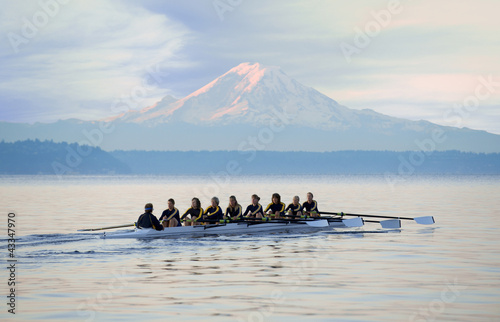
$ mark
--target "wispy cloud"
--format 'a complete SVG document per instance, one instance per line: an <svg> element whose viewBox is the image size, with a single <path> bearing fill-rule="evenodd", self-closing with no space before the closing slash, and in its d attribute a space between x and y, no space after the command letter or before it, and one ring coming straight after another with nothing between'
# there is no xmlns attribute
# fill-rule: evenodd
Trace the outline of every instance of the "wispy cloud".
<svg viewBox="0 0 500 322"><path fill-rule="evenodd" d="M289 76L328 95L346 106L356 108L371 108L383 113L406 118L436 120L453 104L461 101L473 91L477 77L491 75L500 80L500 45L497 34L500 24L496 16L500 9L498 0L479 0L475 2L399 0L401 8L359 54L354 55L349 64L338 46L343 42L352 42L356 35L355 28L362 29L374 19L374 14L388 9L389 0L360 0L355 2L282 0L270 1L259 0L243 1L225 14L222 22L211 1L144 0L140 1L82 1L69 1L38 35L17 54L13 53L5 36L1 45L0 98L2 106L2 119L27 120L24 115L40 111L33 119L50 119L60 115L81 117L88 110L90 115L109 114L109 102L138 83L146 66L158 63L169 71L169 76L144 104L148 104L168 92L180 97L190 93L241 62L256 61L266 65L279 65ZM23 17L28 17L38 10L37 3L21 4L11 1L1 11L0 34L20 30ZM478 108L470 118L478 120L472 127L500 133L500 127L479 121L491 118L500 121L490 108ZM480 105L500 106L500 88Z"/></svg>
<svg viewBox="0 0 500 322"><path fill-rule="evenodd" d="M14 49L8 38L4 36L1 45L0 95L2 102L2 114L6 114L13 110L21 111L22 119L27 121L40 120L54 120L62 116L94 119L110 113L109 107L115 97L119 96L140 84L147 68L156 64L174 66L182 60L176 55L189 37L189 30L181 24L168 19L165 15L151 12L135 5L126 5L116 1L106 0L104 1L70 1L64 5L60 5L59 12L46 23L28 43L22 43ZM2 10L1 17L0 34L5 35L14 33L22 38L26 19L33 22L33 15L44 10L39 6L26 6L19 2L11 2ZM148 93L148 98L143 101L145 105L163 97L166 91L163 87Z"/></svg>

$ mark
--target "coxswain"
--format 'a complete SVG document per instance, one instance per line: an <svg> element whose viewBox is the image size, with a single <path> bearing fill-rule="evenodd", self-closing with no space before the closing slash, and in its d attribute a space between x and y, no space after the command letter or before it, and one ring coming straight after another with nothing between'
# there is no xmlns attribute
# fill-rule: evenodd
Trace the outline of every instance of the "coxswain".
<svg viewBox="0 0 500 322"><path fill-rule="evenodd" d="M179 212L177 208L175 208L175 202L172 198L168 200L168 209L164 210L160 218L162 222L163 227L176 227L181 226L181 222Z"/></svg>
<svg viewBox="0 0 500 322"><path fill-rule="evenodd" d="M192 199L192 203L191 208L190 208L182 215L181 220L181 221L185 219L186 219L187 215L191 217L185 222L185 226L192 226L197 225L196 221L202 218L203 213L203 209L201 207L201 203L199 199L195 197L195 198Z"/></svg>
<svg viewBox="0 0 500 322"><path fill-rule="evenodd" d="M317 208L317 203L314 199L313 201L313 196L312 192L308 192L307 195L307 201L304 202L302 206L303 206L303 211L305 215L314 217L318 217L319 215L318 206Z"/></svg>
<svg viewBox="0 0 500 322"><path fill-rule="evenodd" d="M153 206L150 202L145 205L145 213L139 216L139 217L136 223L136 227L139 228L152 228L159 231L163 230L163 226L159 223L158 219L152 214L153 210Z"/></svg>
<svg viewBox="0 0 500 322"><path fill-rule="evenodd" d="M263 207L259 204L260 198L258 195L254 194L251 197L252 203L247 207L245 213L244 211L243 217L254 218L263 218L264 214Z"/></svg>
<svg viewBox="0 0 500 322"><path fill-rule="evenodd" d="M206 209L203 215L204 220L205 219L212 220L221 220L223 217L223 213L219 206L219 201L218 197L213 197L211 200L211 206Z"/></svg>
<svg viewBox="0 0 500 322"><path fill-rule="evenodd" d="M240 204L237 201L236 197L233 195L229 197L229 203L225 213L224 219L239 219L242 215L242 208Z"/></svg>
<svg viewBox="0 0 500 322"><path fill-rule="evenodd" d="M275 192L272 196L272 201L266 208L264 212L270 214L271 216L272 217L279 218L285 214L285 209L286 205L282 202L281 203L281 198L279 194Z"/></svg>
<svg viewBox="0 0 500 322"><path fill-rule="evenodd" d="M299 200L300 202L299 196L294 196L293 199L292 203L289 204L285 210L286 211L288 212L288 216L293 217L298 217L302 216L302 213L303 207L300 203Z"/></svg>

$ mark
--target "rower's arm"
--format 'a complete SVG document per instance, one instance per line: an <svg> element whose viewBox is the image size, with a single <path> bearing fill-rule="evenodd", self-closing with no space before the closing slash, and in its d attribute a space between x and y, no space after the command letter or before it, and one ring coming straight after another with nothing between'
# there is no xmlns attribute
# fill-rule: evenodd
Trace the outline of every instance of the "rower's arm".
<svg viewBox="0 0 500 322"><path fill-rule="evenodd" d="M182 220L186 218L189 213L190 215L190 210L193 208L190 208L187 210L186 211L181 217L181 221Z"/></svg>
<svg viewBox="0 0 500 322"><path fill-rule="evenodd" d="M203 214L204 213L203 208L200 208L199 214L198 217L193 221L198 221L200 218L201 220L201 218Z"/></svg>
<svg viewBox="0 0 500 322"><path fill-rule="evenodd" d="M167 218L166 219L167 221L172 219L173 218L178 214L178 210L175 208L173 209L175 209L173 213Z"/></svg>
<svg viewBox="0 0 500 322"><path fill-rule="evenodd" d="M213 217L219 214L219 213L223 214L222 213L220 209L220 207L217 207L215 211L209 214L207 214L208 210L212 208L210 207L209 209L208 207L204 214L206 214L208 218L209 217Z"/></svg>
<svg viewBox="0 0 500 322"><path fill-rule="evenodd" d="M138 229L140 226L140 224L142 219L144 215L145 214L143 214L139 216L139 219L138 217L136 224Z"/></svg>
<svg viewBox="0 0 500 322"><path fill-rule="evenodd" d="M155 216L151 214L150 217L152 221L153 227L154 228L159 231L164 229L162 225L160 224L158 220Z"/></svg>

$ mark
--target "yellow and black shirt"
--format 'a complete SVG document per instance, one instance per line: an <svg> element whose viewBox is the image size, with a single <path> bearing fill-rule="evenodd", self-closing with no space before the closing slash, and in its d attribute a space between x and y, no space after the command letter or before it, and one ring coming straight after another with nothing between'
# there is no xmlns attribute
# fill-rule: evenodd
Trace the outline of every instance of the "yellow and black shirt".
<svg viewBox="0 0 500 322"><path fill-rule="evenodd" d="M296 207L293 203L290 203L285 210L286 211L291 210L293 215L297 215L297 211L298 212L303 210L303 206L300 204L299 203Z"/></svg>
<svg viewBox="0 0 500 322"><path fill-rule="evenodd" d="M235 205L237 206L233 208L231 207L227 207L225 215L233 219L241 217L242 213L242 209L240 205Z"/></svg>
<svg viewBox="0 0 500 322"><path fill-rule="evenodd" d="M191 215L191 219L196 221L200 219L202 219L201 218L203 214L203 208L197 209L195 209L191 207L182 215L181 219L185 219L188 215Z"/></svg>
<svg viewBox="0 0 500 322"><path fill-rule="evenodd" d="M253 204L250 204L246 209L243 215L243 216L247 216L247 215L255 218L256 214L261 213L263 216L264 214L263 209L261 205L259 204L258 203L255 207Z"/></svg>
<svg viewBox="0 0 500 322"><path fill-rule="evenodd" d="M278 210L280 213L280 215L284 215L285 211L285 207L286 207L284 203L282 202L281 202L277 204L271 203L267 206L264 212L268 212L268 210L271 210L273 214L277 212Z"/></svg>
<svg viewBox="0 0 500 322"><path fill-rule="evenodd" d="M152 228L156 230L163 230L163 226L159 223L158 219L151 213L145 213L141 215L140 215L137 221L136 226L139 228Z"/></svg>
<svg viewBox="0 0 500 322"><path fill-rule="evenodd" d="M308 212L319 212L317 206L317 202L314 200L310 203L307 201L304 202L302 206L303 206L304 210Z"/></svg>
<svg viewBox="0 0 500 322"><path fill-rule="evenodd" d="M163 220L167 221L173 218L174 218L177 220L178 224L178 226L181 226L181 222L179 213L178 209L174 207L174 209L172 210L167 209L163 211L163 212L159 220Z"/></svg>
<svg viewBox="0 0 500 322"><path fill-rule="evenodd" d="M205 210L204 214L207 218L208 219L218 220L223 219L223 215L222 211L219 206L215 207L210 206Z"/></svg>

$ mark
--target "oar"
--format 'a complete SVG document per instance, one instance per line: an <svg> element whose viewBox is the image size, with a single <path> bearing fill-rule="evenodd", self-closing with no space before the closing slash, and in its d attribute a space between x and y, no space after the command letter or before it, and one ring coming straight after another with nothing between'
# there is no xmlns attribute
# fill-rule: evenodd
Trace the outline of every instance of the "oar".
<svg viewBox="0 0 500 322"><path fill-rule="evenodd" d="M343 216L348 216L365 217L378 218L395 219L410 220L414 220L416 223L424 225L430 225L435 223L433 216L431 216L413 217L415 218L407 217L383 216L376 215L354 214L343 213L325 212L319 212L322 214L338 215Z"/></svg>
<svg viewBox="0 0 500 322"><path fill-rule="evenodd" d="M136 225L134 224L127 224L125 225L113 226L107 227L95 228L85 229L81 229L77 231L96 231L110 229L120 228L127 227L131 227Z"/></svg>
<svg viewBox="0 0 500 322"><path fill-rule="evenodd" d="M309 226L314 227L325 227L329 226L329 223L327 219L326 218L323 220L319 220L307 221L306 219L305 223Z"/></svg>
<svg viewBox="0 0 500 322"><path fill-rule="evenodd" d="M329 226L327 218L307 219L271 219L266 217L262 218L245 218L233 220L224 219L226 220L201 219L197 222L218 223L235 223L239 222L258 223L287 223L289 222L304 223L312 227L325 227Z"/></svg>
<svg viewBox="0 0 500 322"><path fill-rule="evenodd" d="M342 223L347 227L361 227L364 225L364 221L363 218L353 218L349 219L342 219Z"/></svg>
<svg viewBox="0 0 500 322"><path fill-rule="evenodd" d="M398 219L391 219L387 220L378 221L372 220L364 220L365 222L374 223L380 223L382 227L382 228L389 229L396 229L401 228L401 221Z"/></svg>

